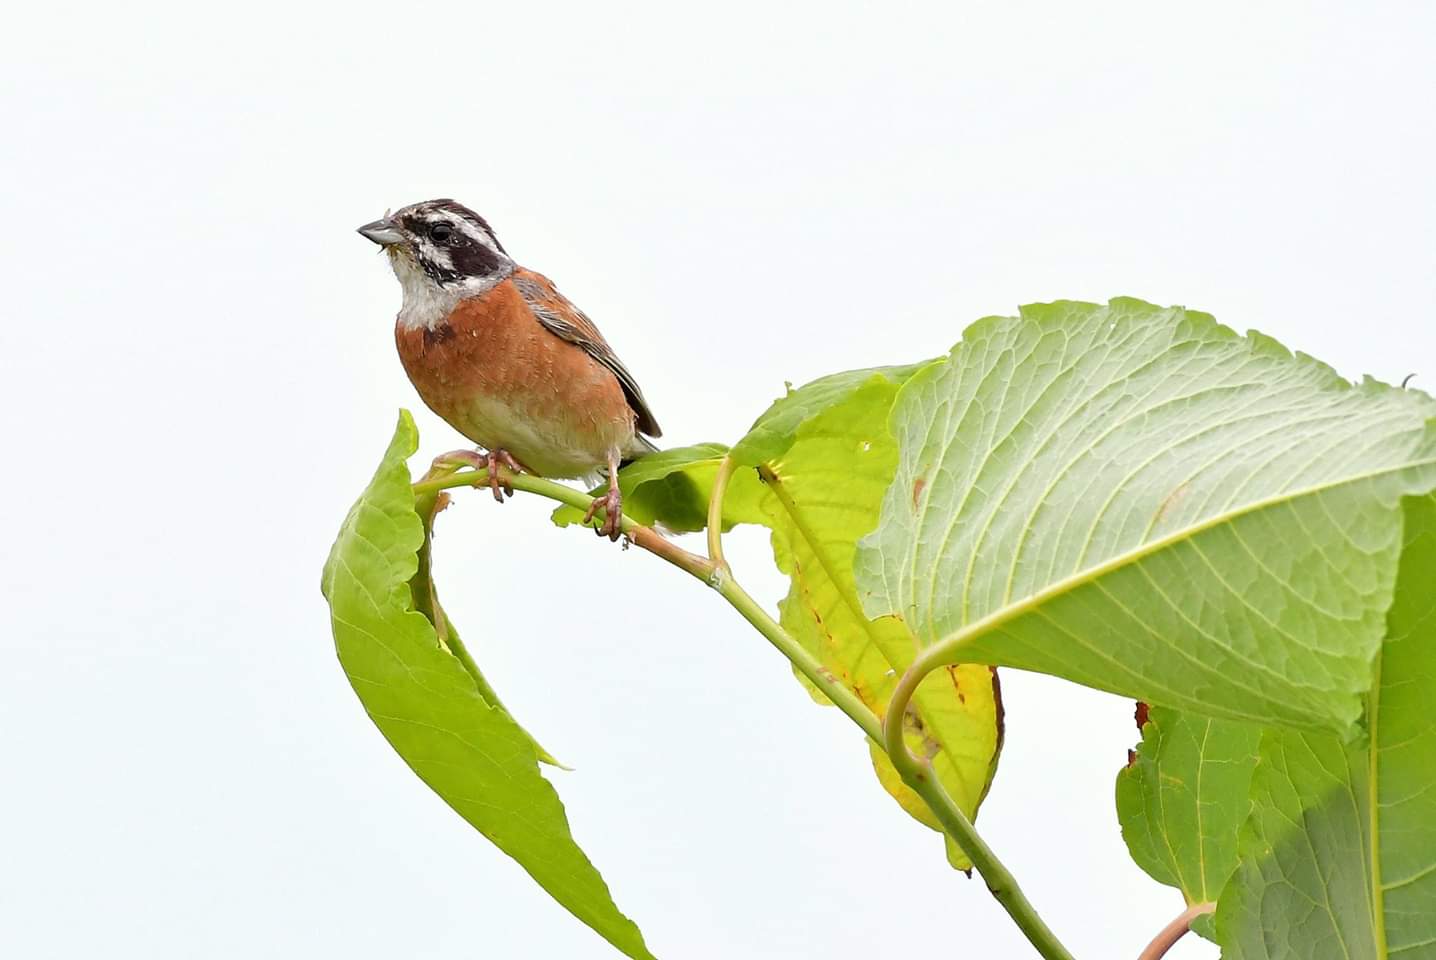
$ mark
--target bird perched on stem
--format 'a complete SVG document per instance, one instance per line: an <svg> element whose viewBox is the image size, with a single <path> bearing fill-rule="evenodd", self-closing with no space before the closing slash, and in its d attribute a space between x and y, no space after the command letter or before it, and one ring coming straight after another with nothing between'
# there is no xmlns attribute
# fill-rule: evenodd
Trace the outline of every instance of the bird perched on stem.
<svg viewBox="0 0 1436 960"><path fill-rule="evenodd" d="M403 366L422 399L436 413L485 452L458 451L438 457L436 463L487 468L493 495L502 503L500 467L552 478L597 478L606 470L609 487L588 509L585 524L602 508L605 516L597 532L618 540L622 501L616 476L621 463L657 449L647 438L662 434L637 384L590 319L558 292L546 277L515 264L482 216L448 198L412 204L362 227L357 232L384 248L403 290L396 326L396 341Z"/></svg>

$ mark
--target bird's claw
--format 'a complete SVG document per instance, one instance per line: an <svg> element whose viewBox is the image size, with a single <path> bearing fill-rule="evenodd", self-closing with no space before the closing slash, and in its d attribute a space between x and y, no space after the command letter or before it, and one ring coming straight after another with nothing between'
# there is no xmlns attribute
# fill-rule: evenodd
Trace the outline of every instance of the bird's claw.
<svg viewBox="0 0 1436 960"><path fill-rule="evenodd" d="M523 466L505 450L499 449L486 453L470 450L458 450L443 454L435 458L432 465L436 469L469 466L476 470L488 470L488 485L498 503L503 503L506 494L512 496L513 490L510 478L497 468L502 467L513 473L527 472Z"/></svg>
<svg viewBox="0 0 1436 960"><path fill-rule="evenodd" d="M605 536L615 543L622 534L621 526L622 514L622 496L620 491L615 485L610 485L610 489L603 495L592 500L585 513L582 523L586 525L592 522L597 512L601 508L605 515L603 521L595 529L599 536Z"/></svg>

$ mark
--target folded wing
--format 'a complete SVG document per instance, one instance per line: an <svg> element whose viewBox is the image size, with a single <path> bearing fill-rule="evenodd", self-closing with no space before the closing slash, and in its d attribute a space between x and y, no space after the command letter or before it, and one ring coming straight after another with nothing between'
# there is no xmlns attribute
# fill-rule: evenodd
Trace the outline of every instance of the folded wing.
<svg viewBox="0 0 1436 960"><path fill-rule="evenodd" d="M647 404L637 383L615 354L591 320L559 292L547 278L531 271L519 269L512 276L512 283L542 325L557 336L580 347L615 375L635 416L637 431L653 437L661 437L662 431Z"/></svg>

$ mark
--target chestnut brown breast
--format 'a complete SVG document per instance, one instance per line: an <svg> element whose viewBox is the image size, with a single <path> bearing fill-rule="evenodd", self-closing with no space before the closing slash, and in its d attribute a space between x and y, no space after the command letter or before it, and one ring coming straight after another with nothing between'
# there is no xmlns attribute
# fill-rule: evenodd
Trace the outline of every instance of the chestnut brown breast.
<svg viewBox="0 0 1436 960"><path fill-rule="evenodd" d="M635 440L635 416L615 375L577 345L562 339L543 327L508 278L481 295L460 302L445 321L431 328L396 326L396 342L404 368L426 404L461 433L486 449L505 449L537 474L554 477L587 476L605 463L610 450L626 452Z"/></svg>

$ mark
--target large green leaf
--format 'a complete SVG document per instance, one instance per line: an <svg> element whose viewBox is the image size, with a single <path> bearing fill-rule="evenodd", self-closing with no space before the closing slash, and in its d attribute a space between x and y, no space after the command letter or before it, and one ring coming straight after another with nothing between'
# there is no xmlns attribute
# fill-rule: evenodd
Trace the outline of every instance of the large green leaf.
<svg viewBox="0 0 1436 960"><path fill-rule="evenodd" d="M1023 308L1018 318L988 318L970 326L945 363L922 369L903 389L891 417L902 455L877 531L862 542L856 563L857 583L868 616L902 616L924 648L938 643L949 662L984 662L1041 671L1157 704L1247 720L1349 732L1360 713L1391 598L1401 540L1400 497L1436 487L1436 432L1427 426L1436 409L1429 397L1368 382L1354 388L1328 368L1255 333L1241 338L1206 315L1121 298L1106 306L1067 302Z"/></svg>
<svg viewBox="0 0 1436 960"><path fill-rule="evenodd" d="M1158 882L1179 888L1187 904L1215 903L1236 863L1238 833L1250 808L1250 784L1263 728L1249 724L1209 718L1163 708L1153 708L1142 726L1142 741L1131 763L1117 775L1116 803L1123 836L1134 861Z"/></svg>
<svg viewBox="0 0 1436 960"><path fill-rule="evenodd" d="M417 448L417 433L410 415L402 411L396 433L371 483L347 516L325 566L321 587L329 602L338 658L370 718L412 770L459 814L516 861L561 904L631 958L650 958L638 928L617 909L601 876L572 839L561 801L539 771L536 745L501 706L486 699L472 674L440 643L432 622L416 608L411 589L425 537L405 461Z"/></svg>
<svg viewBox="0 0 1436 960"><path fill-rule="evenodd" d="M1368 721L1372 730L1370 821L1375 832L1379 889L1373 902L1380 905L1386 943L1391 954L1401 950L1409 960L1436 957L1436 497L1411 498L1406 504L1406 545L1396 597L1389 618L1389 634L1379 662L1379 682L1368 705Z"/></svg>
<svg viewBox="0 0 1436 960"><path fill-rule="evenodd" d="M1379 667L1379 680L1368 706L1369 739L1344 744L1332 735L1276 729L1265 734L1253 783L1253 810L1239 838L1239 865L1219 902L1216 925L1225 960L1273 960L1279 958L1366 960L1401 956L1402 960L1436 959L1436 718L1431 705L1436 702L1436 498L1422 497L1406 501L1407 543Z"/></svg>

